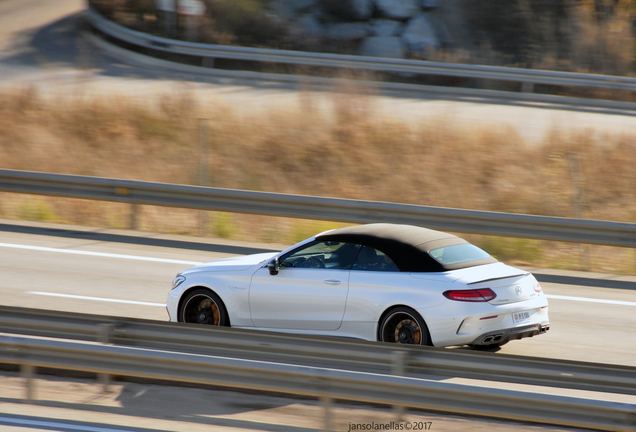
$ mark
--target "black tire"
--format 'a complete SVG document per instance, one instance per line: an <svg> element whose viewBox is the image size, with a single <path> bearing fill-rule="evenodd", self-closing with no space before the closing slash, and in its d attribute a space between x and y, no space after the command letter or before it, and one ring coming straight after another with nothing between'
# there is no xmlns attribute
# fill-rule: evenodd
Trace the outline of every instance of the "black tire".
<svg viewBox="0 0 636 432"><path fill-rule="evenodd" d="M432 345L429 332L424 320L415 310L407 307L399 307L388 311L380 323L378 333L378 340L383 342L418 345Z"/></svg>
<svg viewBox="0 0 636 432"><path fill-rule="evenodd" d="M182 322L208 325L229 326L229 321L226 309L220 298L213 292L204 288L199 288L188 293L181 302L177 321Z"/></svg>

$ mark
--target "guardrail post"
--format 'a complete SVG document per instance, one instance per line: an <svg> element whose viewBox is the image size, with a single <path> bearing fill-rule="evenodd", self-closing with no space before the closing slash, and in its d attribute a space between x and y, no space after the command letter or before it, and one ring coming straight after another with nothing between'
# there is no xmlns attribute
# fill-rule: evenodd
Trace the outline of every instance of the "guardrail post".
<svg viewBox="0 0 636 432"><path fill-rule="evenodd" d="M134 202L131 206L129 222L129 227L134 230L138 229L138 221L139 205L135 203Z"/></svg>
<svg viewBox="0 0 636 432"><path fill-rule="evenodd" d="M406 362L406 351L394 351L392 358L392 373L397 376L405 376L406 374L405 368ZM406 413L406 407L399 405L394 405L393 409L396 415L396 422L402 422Z"/></svg>
<svg viewBox="0 0 636 432"><path fill-rule="evenodd" d="M35 372L35 367L30 364L21 364L20 368L21 374L25 381L25 401L28 403L33 403L36 397L35 390L36 392L34 376Z"/></svg>
<svg viewBox="0 0 636 432"><path fill-rule="evenodd" d="M323 431L326 432L332 432L331 426L331 422L332 410L333 401L331 397L326 396L321 397L321 402L324 410L324 414Z"/></svg>
<svg viewBox="0 0 636 432"><path fill-rule="evenodd" d="M574 192L572 200L572 204L574 209L574 214L577 219L584 219L586 214L585 208L584 179L582 174L580 160L578 154L574 152L567 152L567 160L571 184ZM580 264L582 270L590 270L591 263L589 247L580 243L579 248L581 253Z"/></svg>
<svg viewBox="0 0 636 432"><path fill-rule="evenodd" d="M209 120L201 118L198 121L198 142L199 146L198 153L198 180L199 186L210 186L210 155L209 132ZM208 233L209 218L208 212L202 209L198 214L198 231L200 236L204 236Z"/></svg>
<svg viewBox="0 0 636 432"><path fill-rule="evenodd" d="M533 93L534 91L534 83L530 82L523 82L521 86L521 92L524 93Z"/></svg>
<svg viewBox="0 0 636 432"><path fill-rule="evenodd" d="M109 323L101 323L98 325L98 329L97 342L104 344L109 344L110 342L114 327L114 325ZM97 376L98 383L102 385L104 394L110 392L110 388L111 376L105 373L98 373Z"/></svg>

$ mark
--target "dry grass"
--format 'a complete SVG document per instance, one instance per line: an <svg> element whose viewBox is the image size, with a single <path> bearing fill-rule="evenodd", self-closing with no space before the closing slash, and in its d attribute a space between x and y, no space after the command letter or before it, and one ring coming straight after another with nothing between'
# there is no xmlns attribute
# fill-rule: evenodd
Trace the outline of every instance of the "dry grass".
<svg viewBox="0 0 636 432"><path fill-rule="evenodd" d="M215 100L206 105L187 92L164 94L156 107L121 96L56 98L53 103L29 88L0 94L0 168L5 168L188 184L196 184L198 176L197 118L210 118L211 186L219 187L397 202L425 205L569 217L574 217L574 189L568 164L568 153L576 153L581 161L586 217L631 222L636 218L636 144L633 136L604 136L587 131L576 134L554 132L546 136L542 145L529 146L511 130L468 129L447 118L432 118L413 124L377 114L372 97L348 92L334 93L329 104L321 107L309 91L302 95L298 106L273 108L249 114ZM122 228L128 225L130 209L128 205L3 194L0 203L0 217L42 220ZM220 237L290 243L339 224L213 213L207 231ZM476 236L472 239L502 258L546 266L579 267L583 254L578 246L525 240L503 240ZM140 216L140 229L182 233L197 233L197 211L143 207ZM626 273L635 272L636 259L631 249L591 248L592 269Z"/></svg>

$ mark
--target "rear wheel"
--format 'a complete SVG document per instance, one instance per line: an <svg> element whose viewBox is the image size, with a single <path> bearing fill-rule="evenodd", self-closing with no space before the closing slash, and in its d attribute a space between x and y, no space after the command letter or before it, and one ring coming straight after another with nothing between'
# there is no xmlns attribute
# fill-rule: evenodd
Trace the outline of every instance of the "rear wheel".
<svg viewBox="0 0 636 432"><path fill-rule="evenodd" d="M181 303L179 314L179 322L221 326L227 326L228 322L227 313L224 305L220 298L214 293L207 289L201 288L188 293Z"/></svg>
<svg viewBox="0 0 636 432"><path fill-rule="evenodd" d="M380 324L379 330L378 339L383 342L417 345L431 345L430 336L425 323L421 316L411 308L403 307L399 307L388 312Z"/></svg>

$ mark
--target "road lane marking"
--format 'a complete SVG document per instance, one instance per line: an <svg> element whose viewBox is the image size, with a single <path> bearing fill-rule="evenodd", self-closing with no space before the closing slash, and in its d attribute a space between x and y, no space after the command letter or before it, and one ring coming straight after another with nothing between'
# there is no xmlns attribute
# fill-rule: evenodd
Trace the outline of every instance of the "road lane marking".
<svg viewBox="0 0 636 432"><path fill-rule="evenodd" d="M95 297L84 296L65 294L45 292L26 292L28 294L57 297L68 298L82 300L101 301L106 302L119 303L139 305L148 306L164 307L167 305L164 303L156 303L136 301L115 299Z"/></svg>
<svg viewBox="0 0 636 432"><path fill-rule="evenodd" d="M14 248L17 249L34 250L48 252L65 253L69 254L84 255L102 257L126 259L133 260L157 262L194 265L201 264L201 262L156 258L128 255L95 252L63 249L44 247L20 245L12 244L0 243L0 247Z"/></svg>
<svg viewBox="0 0 636 432"><path fill-rule="evenodd" d="M556 295L544 295L547 297L545 298L564 300L586 302L599 303L608 304L623 305L632 306L636 306L636 302L618 301L613 300L597 299L577 297L564 296Z"/></svg>
<svg viewBox="0 0 636 432"><path fill-rule="evenodd" d="M33 427L57 430L62 431L98 432L123 432L136 430L140 429L120 428L98 427L94 426L82 425L53 421L47 421L35 420L20 418L15 418L0 416L0 424L9 425L16 425L20 427Z"/></svg>

